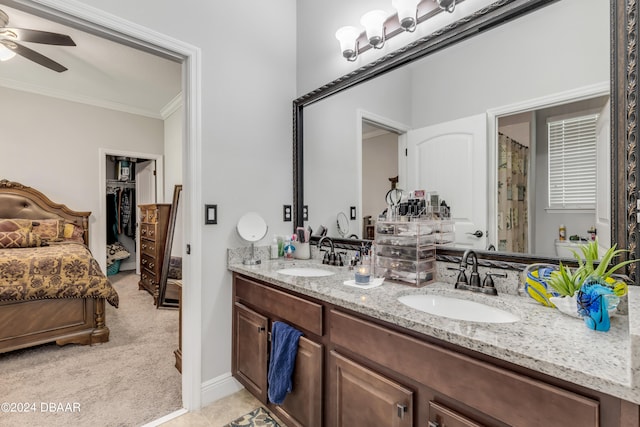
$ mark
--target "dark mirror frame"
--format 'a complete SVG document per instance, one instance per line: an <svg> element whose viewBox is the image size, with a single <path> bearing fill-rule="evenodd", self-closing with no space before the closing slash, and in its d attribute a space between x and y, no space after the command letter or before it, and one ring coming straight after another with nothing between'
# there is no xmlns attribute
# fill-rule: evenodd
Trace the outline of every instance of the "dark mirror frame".
<svg viewBox="0 0 640 427"><path fill-rule="evenodd" d="M168 300L166 297L166 292L168 280L174 235L175 233L176 220L178 212L180 195L182 190L182 185L175 185L174 190L173 197L169 216L166 236L163 261L160 278L157 308L164 307L179 308L179 301Z"/></svg>
<svg viewBox="0 0 640 427"><path fill-rule="evenodd" d="M638 141L637 101L639 97L637 60L640 55L638 39L639 24L637 19L640 11L637 0L610 0L611 83L611 198L612 242L616 242L619 248L629 249L628 258L640 258L638 243L638 224L636 220L636 201L640 195L637 168L637 159L639 154ZM484 31L560 0L500 0L482 9L408 45L359 68L293 101L293 183L294 227L303 226L304 192L304 163L303 116L304 108L323 99L381 75ZM557 259L532 255L489 251L478 251L482 265L499 268L519 268L535 262L557 262ZM462 254L460 249L438 247L438 260L458 262ZM338 247L349 249L358 249L364 240L332 238ZM631 278L630 283L639 284L636 263L628 266L625 273Z"/></svg>

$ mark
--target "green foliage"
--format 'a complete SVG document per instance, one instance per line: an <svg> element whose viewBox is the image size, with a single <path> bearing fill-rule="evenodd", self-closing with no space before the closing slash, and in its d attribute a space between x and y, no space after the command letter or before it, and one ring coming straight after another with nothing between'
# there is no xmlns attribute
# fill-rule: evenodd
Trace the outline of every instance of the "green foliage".
<svg viewBox="0 0 640 427"><path fill-rule="evenodd" d="M570 268L560 263L559 269L551 273L548 284L561 295L566 296L573 296L580 288L589 277L600 279L605 284L611 287L618 296L626 295L627 285L623 282L617 281L610 276L620 269L629 264L639 261L638 259L623 261L609 268L609 266L614 258L628 251L623 249L616 249L616 245L608 249L596 267L598 260L598 246L597 241L593 241L580 246L581 255L574 251L573 252L579 266L572 272Z"/></svg>

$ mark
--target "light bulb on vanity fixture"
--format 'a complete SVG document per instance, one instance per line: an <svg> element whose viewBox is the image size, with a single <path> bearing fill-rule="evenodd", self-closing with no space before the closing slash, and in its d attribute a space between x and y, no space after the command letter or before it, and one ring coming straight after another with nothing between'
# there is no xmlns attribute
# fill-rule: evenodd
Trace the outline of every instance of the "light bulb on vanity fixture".
<svg viewBox="0 0 640 427"><path fill-rule="evenodd" d="M6 61L12 58L16 55L16 53L12 51L12 50L0 43L0 61Z"/></svg>
<svg viewBox="0 0 640 427"><path fill-rule="evenodd" d="M361 17L361 24L365 27L367 39L370 45L375 49L379 49L383 47L385 42L385 22L388 16L387 13L381 10L372 10Z"/></svg>
<svg viewBox="0 0 640 427"><path fill-rule="evenodd" d="M382 49L388 39L404 32L414 32L418 24L425 21L442 10L452 14L456 6L456 0L391 0L392 5L396 11L392 16L381 10L373 10L362 16L360 22L365 28L365 34L358 28L348 26L340 28L335 35L340 43L342 56L349 61L355 61L358 56L369 49Z"/></svg>
<svg viewBox="0 0 640 427"><path fill-rule="evenodd" d="M401 28L406 31L411 32L415 31L417 24L417 7L420 0L392 0L392 6L396 9L398 18Z"/></svg>
<svg viewBox="0 0 640 427"><path fill-rule="evenodd" d="M355 61L358 55L358 39L360 35L360 31L356 28L351 26L345 26L337 30L335 34L336 39L339 41L341 50L343 57L349 61Z"/></svg>
<svg viewBox="0 0 640 427"><path fill-rule="evenodd" d="M434 0L442 10L452 13L455 9L456 4L456 0Z"/></svg>

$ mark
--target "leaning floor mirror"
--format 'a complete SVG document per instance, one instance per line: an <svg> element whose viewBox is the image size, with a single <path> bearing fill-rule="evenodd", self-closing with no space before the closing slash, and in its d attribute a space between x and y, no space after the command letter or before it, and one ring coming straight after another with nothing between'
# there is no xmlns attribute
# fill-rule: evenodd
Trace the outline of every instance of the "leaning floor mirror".
<svg viewBox="0 0 640 427"><path fill-rule="evenodd" d="M180 303L180 296L182 285L182 260L180 256L172 256L174 243L174 239L177 221L180 216L179 200L182 189L182 185L175 185L169 217L161 275L159 285L159 291L157 308L178 308Z"/></svg>

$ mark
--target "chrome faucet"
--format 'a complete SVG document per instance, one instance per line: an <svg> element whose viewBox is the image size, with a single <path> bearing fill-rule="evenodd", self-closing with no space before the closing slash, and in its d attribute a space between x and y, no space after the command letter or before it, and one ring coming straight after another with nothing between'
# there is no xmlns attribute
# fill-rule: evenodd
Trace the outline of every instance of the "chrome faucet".
<svg viewBox="0 0 640 427"><path fill-rule="evenodd" d="M324 264L338 266L343 266L344 264L342 257L340 253L336 254L334 250L334 243L331 238L327 236L323 236L318 243L318 249L322 252L324 252L322 263ZM325 240L329 242L330 247L330 251L325 250L321 249Z"/></svg>

